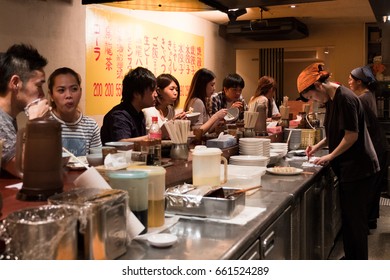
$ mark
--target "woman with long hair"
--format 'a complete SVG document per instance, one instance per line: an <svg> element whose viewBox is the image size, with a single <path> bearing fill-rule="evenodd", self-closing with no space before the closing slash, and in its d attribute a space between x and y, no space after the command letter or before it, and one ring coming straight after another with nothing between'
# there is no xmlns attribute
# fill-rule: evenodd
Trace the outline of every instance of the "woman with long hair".
<svg viewBox="0 0 390 280"><path fill-rule="evenodd" d="M180 113L176 114L175 111L180 101L180 85L178 81L174 76L170 74L165 73L157 76L157 86L156 93L157 91L156 105L153 107L149 107L142 110L145 116L146 128L148 131L152 121L152 117L157 115L159 127L162 127L165 122L169 120L176 119L185 119L186 115L184 111Z"/></svg>
<svg viewBox="0 0 390 280"><path fill-rule="evenodd" d="M250 110L254 110L253 106L257 107L258 105L262 105L266 107L266 112L267 120L270 121L274 117L280 117L280 114L275 103L274 98L275 92L276 94L277 85L275 81L272 77L268 76L263 76L259 78L257 88L254 94L251 98L249 102L249 106Z"/></svg>
<svg viewBox="0 0 390 280"><path fill-rule="evenodd" d="M215 74L211 71L205 68L200 68L195 74L192 80L189 91L188 96L184 105L184 111L200 112L200 115L196 123L192 124L192 128L200 128L204 133L208 132L212 132L217 126L224 122L224 118L227 113L227 109L221 109L211 116L211 114L207 105L209 101L211 96L215 91L215 84L216 78Z"/></svg>

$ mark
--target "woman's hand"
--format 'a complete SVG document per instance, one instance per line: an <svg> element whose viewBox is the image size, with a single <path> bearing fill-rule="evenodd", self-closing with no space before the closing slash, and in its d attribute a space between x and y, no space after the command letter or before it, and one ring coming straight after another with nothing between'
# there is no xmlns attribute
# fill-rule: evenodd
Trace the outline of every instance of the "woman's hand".
<svg viewBox="0 0 390 280"><path fill-rule="evenodd" d="M183 111L183 112L176 114L173 118L173 120L177 119L181 119L182 120L187 119L186 112Z"/></svg>
<svg viewBox="0 0 390 280"><path fill-rule="evenodd" d="M314 164L319 165L324 165L332 160L332 156L333 155L329 154L318 158L313 161Z"/></svg>
<svg viewBox="0 0 390 280"><path fill-rule="evenodd" d="M213 116L219 120L225 119L224 118L227 114L227 109L220 109L220 110L216 112Z"/></svg>

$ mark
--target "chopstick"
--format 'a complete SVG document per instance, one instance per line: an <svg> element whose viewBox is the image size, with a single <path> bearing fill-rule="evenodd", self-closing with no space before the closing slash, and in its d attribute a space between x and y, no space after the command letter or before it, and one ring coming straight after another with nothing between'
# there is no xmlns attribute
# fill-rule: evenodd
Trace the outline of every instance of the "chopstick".
<svg viewBox="0 0 390 280"><path fill-rule="evenodd" d="M62 147L62 150L68 154L73 158L84 167L87 169L89 169L90 168L88 164L86 164L83 162L77 157L72 153L69 151L64 147Z"/></svg>

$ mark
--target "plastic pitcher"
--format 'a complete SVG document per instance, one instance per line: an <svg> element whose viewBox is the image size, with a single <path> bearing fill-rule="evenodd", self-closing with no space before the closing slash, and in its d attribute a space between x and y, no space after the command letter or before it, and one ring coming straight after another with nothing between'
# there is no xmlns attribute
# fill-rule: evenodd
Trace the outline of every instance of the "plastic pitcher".
<svg viewBox="0 0 390 280"><path fill-rule="evenodd" d="M196 146L193 152L192 169L193 181L193 185L198 186L202 185L217 186L224 184L227 180L227 162L226 158L222 156L222 150L218 148L208 148L205 146ZM221 161L223 161L224 167L224 172L223 181L220 180L221 176L221 171L220 167Z"/></svg>

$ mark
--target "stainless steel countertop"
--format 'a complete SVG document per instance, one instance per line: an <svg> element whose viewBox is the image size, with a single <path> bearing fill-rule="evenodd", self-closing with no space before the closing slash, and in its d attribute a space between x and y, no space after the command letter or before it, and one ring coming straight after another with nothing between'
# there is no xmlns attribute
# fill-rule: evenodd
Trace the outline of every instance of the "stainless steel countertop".
<svg viewBox="0 0 390 280"><path fill-rule="evenodd" d="M316 178L318 173L322 171L320 166L315 168L304 168L305 171L313 172L313 174L304 174L289 176L279 176L267 174L262 176L262 189L247 197L246 202L247 206L266 208L265 211L244 226L224 223L213 222L196 219L185 219L181 218L177 223L163 232L175 234L178 238L178 242L172 246L167 248L156 248L149 245L147 241L133 240L130 245L126 254L120 257L120 259L178 259L182 260L195 259L238 259L245 251L259 236L288 206L293 204L295 196L298 196L300 192L305 190ZM301 167L303 161L289 161L290 166Z"/></svg>
<svg viewBox="0 0 390 280"><path fill-rule="evenodd" d="M165 248L155 248L151 246L145 241L133 240L125 255L119 259L178 259L182 260L195 259L236 259L259 237L259 233L263 230L290 205L292 198L290 194L282 192L272 192L260 190L246 198L246 206L266 208L265 211L244 226L240 225L206 221L195 219L185 219L181 218L176 224L163 232L175 234L178 238L178 242L171 247Z"/></svg>

